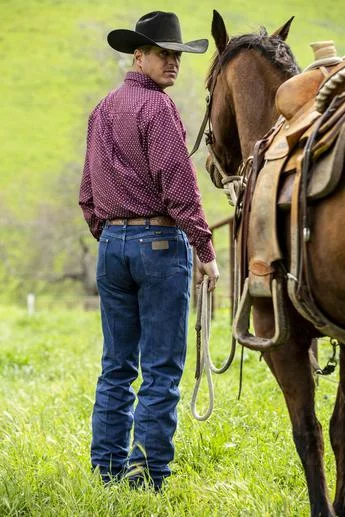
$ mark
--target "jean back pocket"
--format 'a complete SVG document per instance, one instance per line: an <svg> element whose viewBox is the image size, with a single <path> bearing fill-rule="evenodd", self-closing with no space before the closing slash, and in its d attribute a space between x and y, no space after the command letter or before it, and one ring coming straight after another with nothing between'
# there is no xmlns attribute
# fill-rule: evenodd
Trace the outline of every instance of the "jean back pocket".
<svg viewBox="0 0 345 517"><path fill-rule="evenodd" d="M180 241L177 236L162 236L158 238L145 238L139 239L140 251L142 261L145 273L148 276L159 278L165 278L180 271L179 254L179 247Z"/></svg>

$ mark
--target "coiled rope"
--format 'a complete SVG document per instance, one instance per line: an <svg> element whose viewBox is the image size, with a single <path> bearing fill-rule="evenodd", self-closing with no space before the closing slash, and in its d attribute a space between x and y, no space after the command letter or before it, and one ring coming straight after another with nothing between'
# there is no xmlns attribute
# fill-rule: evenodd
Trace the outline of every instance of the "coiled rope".
<svg viewBox="0 0 345 517"><path fill-rule="evenodd" d="M230 352L228 357L220 368L216 368L212 361L209 345L210 341L211 316L212 312L212 293L208 291L209 278L205 275L199 289L197 304L197 318L195 327L197 338L196 342L197 356L196 370L195 375L196 381L191 402L191 411L194 418L200 421L207 420L213 412L214 402L214 389L212 377L212 372L218 374L224 373L230 366L235 356L236 341L232 338ZM199 414L196 408L197 399L203 372L204 372L207 380L209 399L209 404L204 414Z"/></svg>

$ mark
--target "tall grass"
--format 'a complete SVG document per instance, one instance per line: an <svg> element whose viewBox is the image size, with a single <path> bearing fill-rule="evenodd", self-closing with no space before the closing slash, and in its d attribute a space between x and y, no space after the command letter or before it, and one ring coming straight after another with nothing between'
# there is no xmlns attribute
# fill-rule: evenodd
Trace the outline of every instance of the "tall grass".
<svg viewBox="0 0 345 517"><path fill-rule="evenodd" d="M0 516L126 516L130 515L151 516L201 515L234 516L307 516L309 511L308 500L302 469L293 445L287 412L281 393L266 366L255 352L245 352L243 393L240 402L237 398L239 374L239 360L237 356L231 371L215 378L215 409L211 418L203 424L192 419L189 406L194 382L194 337L192 329L194 318L192 314L187 363L181 386L182 397L179 407L179 424L175 439L176 458L172 465L173 473L162 493L156 495L149 491L132 491L124 482L105 489L89 467L90 418L99 367L102 341L98 314L79 311L40 312L31 317L16 308L0 307L0 376ZM220 310L212 328L212 353L218 365L226 354L229 344L228 313ZM321 380L317 393L317 406L320 419L326 428L335 399L335 383ZM326 438L326 468L331 491L334 487L334 461ZM207 390L203 384L198 406L201 411L207 405ZM325 345L321 349L323 362L330 351Z"/></svg>

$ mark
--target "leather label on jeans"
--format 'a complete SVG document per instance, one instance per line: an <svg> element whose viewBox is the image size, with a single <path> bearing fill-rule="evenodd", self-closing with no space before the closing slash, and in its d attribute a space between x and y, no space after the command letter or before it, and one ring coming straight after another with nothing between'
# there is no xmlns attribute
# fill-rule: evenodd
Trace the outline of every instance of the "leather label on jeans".
<svg viewBox="0 0 345 517"><path fill-rule="evenodd" d="M169 242L166 240L157 241L159 240L152 242L152 250L164 250L169 249Z"/></svg>

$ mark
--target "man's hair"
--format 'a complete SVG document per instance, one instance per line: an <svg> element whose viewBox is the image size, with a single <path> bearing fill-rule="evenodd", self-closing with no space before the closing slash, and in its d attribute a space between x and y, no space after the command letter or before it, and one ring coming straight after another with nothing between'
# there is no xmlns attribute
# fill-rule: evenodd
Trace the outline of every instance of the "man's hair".
<svg viewBox="0 0 345 517"><path fill-rule="evenodd" d="M138 47L138 50L140 50L145 54L151 53L150 52L154 46L155 45L142 45L144 46Z"/></svg>

